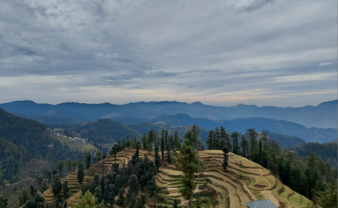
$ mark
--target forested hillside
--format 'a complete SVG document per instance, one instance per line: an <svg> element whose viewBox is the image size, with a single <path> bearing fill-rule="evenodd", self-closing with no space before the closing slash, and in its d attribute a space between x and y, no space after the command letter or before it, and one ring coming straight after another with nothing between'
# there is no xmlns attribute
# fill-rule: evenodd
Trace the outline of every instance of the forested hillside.
<svg viewBox="0 0 338 208"><path fill-rule="evenodd" d="M2 157L0 157L1 162L0 165L0 176L2 175L0 182L3 180L7 180L13 182L19 180L16 175L21 167L32 158L47 160L51 162L55 162L67 158L75 159L81 157L82 153L76 151L71 151L68 147L64 146L56 139L50 136L46 127L42 124L36 121L15 116L1 109L0 110L0 136L2 142L0 150Z"/></svg>
<svg viewBox="0 0 338 208"><path fill-rule="evenodd" d="M332 142L320 144L311 142L312 143L307 143L301 146L288 148L289 150L294 152L294 154L301 158L305 158L309 156L312 151L313 153L324 161L327 162L334 167L337 168L337 144Z"/></svg>
<svg viewBox="0 0 338 208"><path fill-rule="evenodd" d="M52 143L52 139L43 134L47 134L46 127L42 124L36 121L18 117L11 114L1 109L0 110L0 137L2 137L18 146L24 146L28 152L37 156L45 156L48 151L48 145ZM41 147L38 149L35 147Z"/></svg>
<svg viewBox="0 0 338 208"><path fill-rule="evenodd" d="M4 179L5 180L9 182L13 182L18 181L18 178L14 177L13 179L13 176L19 173L21 167L25 165L30 159L30 155L27 151L23 146L18 147L13 143L2 138L0 138L0 182L2 183Z"/></svg>
<svg viewBox="0 0 338 208"><path fill-rule="evenodd" d="M130 138L136 137L140 137L140 133L136 131L128 126L126 126L121 123L113 121L109 119L100 119L95 122L88 123L83 125L79 125L82 137L86 138L90 138L96 142L99 143L107 143L112 142L112 139L116 141L121 138L126 137L129 135Z"/></svg>
<svg viewBox="0 0 338 208"><path fill-rule="evenodd" d="M271 139L271 140L276 141L281 148L289 147L302 145L306 143L304 140L298 137L294 136L289 136L287 135L274 133L269 131L265 131Z"/></svg>

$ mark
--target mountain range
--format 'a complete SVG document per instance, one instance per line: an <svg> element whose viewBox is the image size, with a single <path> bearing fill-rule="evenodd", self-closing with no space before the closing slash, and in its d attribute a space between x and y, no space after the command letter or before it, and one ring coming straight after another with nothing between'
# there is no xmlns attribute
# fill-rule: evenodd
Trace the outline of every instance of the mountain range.
<svg viewBox="0 0 338 208"><path fill-rule="evenodd" d="M53 105L36 103L32 101L17 101L0 104L0 108L15 114L21 114L27 116L41 116L67 118L73 118L90 121L103 118L112 118L114 119L127 117L153 119L159 116L166 115L174 115L182 113L186 114L194 118L206 118L212 120L225 120L246 117L259 117L290 121L303 125L308 128L314 127L321 128L337 128L337 100L324 102L317 106L291 107L283 107L267 106L259 107L255 105L247 105L239 104L231 107L215 106L206 105L199 102L188 104L188 103L172 101L152 102L139 102L120 105L107 103L97 104L90 104L70 102Z"/></svg>
<svg viewBox="0 0 338 208"><path fill-rule="evenodd" d="M107 103L97 104L90 104L70 102L55 105L47 104L41 104L30 101L17 101L0 104L0 108L19 116L36 120L43 123L54 124L76 124L99 119L106 118L112 119L128 125L149 122L161 124L168 124L174 126L183 126L196 125L210 130L214 129L218 126L224 126L229 131L235 131L244 132L249 128L254 128L258 131L267 130L276 133L299 137L308 142L328 142L337 139L337 100L334 101L324 102L316 106L309 106L293 108L289 107L285 108L269 106L259 107L252 105L245 105L241 104L230 107L213 106L207 105L197 102L191 104L173 101L153 102L141 102L119 105Z"/></svg>

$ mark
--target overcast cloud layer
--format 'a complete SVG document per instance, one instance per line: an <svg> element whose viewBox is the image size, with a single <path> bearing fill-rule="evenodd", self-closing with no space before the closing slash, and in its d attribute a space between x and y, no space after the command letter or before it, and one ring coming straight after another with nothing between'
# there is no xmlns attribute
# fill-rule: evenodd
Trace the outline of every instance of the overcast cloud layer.
<svg viewBox="0 0 338 208"><path fill-rule="evenodd" d="M174 100L188 102L200 101L207 104L220 105L233 105L239 103L262 105L293 106L316 105L324 101L337 99L337 0L235 0L231 1L211 0L161 1L139 0L60 0L56 1L42 0L1 0L0 13L0 102L7 102L17 100L31 100L38 102L57 103L71 101L93 103L109 102L119 104L140 101Z"/></svg>

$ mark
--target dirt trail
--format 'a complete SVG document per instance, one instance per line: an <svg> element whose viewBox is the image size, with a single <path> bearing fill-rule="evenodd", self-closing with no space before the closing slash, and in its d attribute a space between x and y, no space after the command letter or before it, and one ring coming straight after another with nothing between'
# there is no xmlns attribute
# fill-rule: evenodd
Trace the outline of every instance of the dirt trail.
<svg viewBox="0 0 338 208"><path fill-rule="evenodd" d="M278 208L280 205L279 201L276 199L272 193L272 191L268 190L265 189L269 188L271 188L272 185L270 183L263 175L262 170L261 172L262 168L261 166L260 171L262 175L260 176L270 185L266 188L265 187L263 191L261 191L261 193L264 197L264 198L269 199L276 205L277 205Z"/></svg>
<svg viewBox="0 0 338 208"><path fill-rule="evenodd" d="M259 169L261 173L261 177L270 185L268 187L263 190L266 190L268 188L272 187L271 186L270 182L266 179L265 178L263 175L262 171L262 167L260 168Z"/></svg>

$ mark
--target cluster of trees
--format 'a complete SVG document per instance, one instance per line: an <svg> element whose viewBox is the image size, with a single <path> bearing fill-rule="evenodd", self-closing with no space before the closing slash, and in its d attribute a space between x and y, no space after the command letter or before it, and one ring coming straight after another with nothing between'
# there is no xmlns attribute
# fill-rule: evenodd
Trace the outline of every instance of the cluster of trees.
<svg viewBox="0 0 338 208"><path fill-rule="evenodd" d="M271 155L273 167L268 167L275 175L279 177L281 181L295 191L301 194L314 201L315 201L319 193L325 191L330 184L336 183L337 175L337 170L333 168L330 164L326 163L312 152L310 152L308 157L304 160L299 158L290 152L282 151L277 155Z"/></svg>
<svg viewBox="0 0 338 208"><path fill-rule="evenodd" d="M157 171L157 169L154 162L152 161L145 155L143 159L139 156L139 143L137 143L136 148L137 150L132 159L128 164L123 163L120 167L120 163L113 163L112 166L113 171L108 173L107 175L103 174L100 178L98 174L95 174L93 182L89 183L90 182L83 183L83 176L79 176L79 170L78 173L78 181L83 184L81 188L83 195L91 193L97 199L95 203L98 204L103 203L105 205L109 203L111 205L116 204L122 206L126 205L131 208L143 208L146 202L146 192L151 197L155 196L156 190L155 179L154 177ZM115 145L112 149L111 154L114 155L122 148L118 145ZM140 197L136 197L140 189L143 193ZM129 187L129 188L125 198L125 187ZM115 202L115 196L119 197ZM89 160L87 155L85 161Z"/></svg>
<svg viewBox="0 0 338 208"><path fill-rule="evenodd" d="M246 133L242 134L239 132L232 132L231 134L225 130L223 126L219 129L217 126L216 129L210 131L207 139L208 149L217 149L222 150L225 145L228 149L228 150L236 154L250 159L258 163L265 163L267 159L267 154L277 153L280 149L276 141L270 139L267 132L263 131L261 134L260 139L258 139L258 133L255 129L251 128L247 129Z"/></svg>
<svg viewBox="0 0 338 208"><path fill-rule="evenodd" d="M161 152L163 152L167 149L177 149L179 146L181 142L177 131L173 132L173 134L168 135L168 131L163 129L161 129L159 136L156 131L157 130L151 130L148 134L148 136L145 132L142 136L141 141L141 148L145 150L152 151L154 150L157 145L159 147Z"/></svg>
<svg viewBox="0 0 338 208"><path fill-rule="evenodd" d="M25 189L22 190L19 197L20 205L25 205L22 207L27 208L43 208L45 207L44 203L45 201L44 197L37 193L37 187L33 186L31 186L29 190Z"/></svg>
<svg viewBox="0 0 338 208"><path fill-rule="evenodd" d="M288 150L294 150L294 152L297 156L301 158L305 158L312 152L314 153L324 161L328 163L334 167L335 168L337 168L337 143L330 142L321 144L313 142L310 142L303 145L296 147L288 148Z"/></svg>

